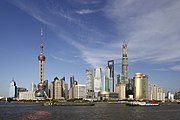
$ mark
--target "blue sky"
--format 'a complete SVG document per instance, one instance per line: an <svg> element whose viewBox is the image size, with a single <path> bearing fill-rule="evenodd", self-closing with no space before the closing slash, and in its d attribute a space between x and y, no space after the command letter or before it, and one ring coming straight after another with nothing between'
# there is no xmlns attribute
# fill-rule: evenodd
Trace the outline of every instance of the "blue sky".
<svg viewBox="0 0 180 120"><path fill-rule="evenodd" d="M45 79L52 81L55 76L61 77L65 76L68 83L70 75L74 75L77 81L82 84L85 84L85 69L100 67L104 70L108 60L115 59L115 74L121 73L121 54L122 44L124 40L128 41L128 50L129 76L133 77L136 72L140 72L149 75L150 83L160 85L165 91L180 91L180 21L180 0L105 0L22 0L1 0L0 3L0 58L0 96L7 96L8 94L10 81L14 78L18 86L23 87L30 88L31 82L37 83L39 82L38 61L37 57L39 53L40 35L40 29L43 28L44 32L43 40L44 44L44 53L46 57L45 66Z"/></svg>

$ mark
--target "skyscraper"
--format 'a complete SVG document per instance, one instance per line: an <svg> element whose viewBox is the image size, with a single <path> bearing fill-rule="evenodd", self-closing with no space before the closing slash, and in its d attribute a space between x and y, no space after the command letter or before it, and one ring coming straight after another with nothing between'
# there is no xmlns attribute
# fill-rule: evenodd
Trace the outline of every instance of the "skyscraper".
<svg viewBox="0 0 180 120"><path fill-rule="evenodd" d="M148 76L147 75L143 75L143 99L148 100Z"/></svg>
<svg viewBox="0 0 180 120"><path fill-rule="evenodd" d="M75 80L74 76L71 76L70 79L70 88L71 88Z"/></svg>
<svg viewBox="0 0 180 120"><path fill-rule="evenodd" d="M67 95L65 89L65 77L64 77L61 79L60 79L57 77L55 77L53 81L50 83L49 90L49 95L50 93L49 97L52 99L66 99L64 98L68 96Z"/></svg>
<svg viewBox="0 0 180 120"><path fill-rule="evenodd" d="M38 85L38 89L39 90L35 91L35 97L39 97L37 98L39 99L43 98L42 99L46 96L45 90L45 86L46 88L44 81L44 62L46 58L43 53L43 44L42 40L43 32L41 28L41 40L40 49L40 53L38 57L39 63L39 68L40 82Z"/></svg>
<svg viewBox="0 0 180 120"><path fill-rule="evenodd" d="M109 66L106 66L104 74L104 91L109 92L110 92L110 70Z"/></svg>
<svg viewBox="0 0 180 120"><path fill-rule="evenodd" d="M122 45L122 76L124 76L125 80L121 80L123 81L127 81L128 77L128 63L127 50L127 46L128 48L127 43L126 43Z"/></svg>
<svg viewBox="0 0 180 120"><path fill-rule="evenodd" d="M69 93L69 99L74 99L75 98L74 94L75 90L75 86L78 85L78 82L74 80L71 87L70 86Z"/></svg>
<svg viewBox="0 0 180 120"><path fill-rule="evenodd" d="M93 74L93 70L89 69L86 69L86 86L87 98L93 98L94 96L94 81Z"/></svg>
<svg viewBox="0 0 180 120"><path fill-rule="evenodd" d="M48 96L49 96L49 92L48 85L48 80L46 80L44 81L45 87L45 89L44 89L47 95Z"/></svg>
<svg viewBox="0 0 180 120"><path fill-rule="evenodd" d="M138 99L143 99L143 74L141 73L136 73L134 79L134 98L140 100Z"/></svg>
<svg viewBox="0 0 180 120"><path fill-rule="evenodd" d="M54 94L54 99L62 99L63 95L63 80L58 80L60 79L56 77L54 80L54 90L53 88Z"/></svg>
<svg viewBox="0 0 180 120"><path fill-rule="evenodd" d="M148 92L148 76L141 73L136 73L134 79L134 87L133 85L134 91L134 98L137 99L141 99L148 100L149 99Z"/></svg>
<svg viewBox="0 0 180 120"><path fill-rule="evenodd" d="M86 85L78 84L79 85L75 85L74 88L74 98L79 99L86 98Z"/></svg>
<svg viewBox="0 0 180 120"><path fill-rule="evenodd" d="M94 91L97 93L101 91L102 91L102 72L101 68L98 68L94 69Z"/></svg>
<svg viewBox="0 0 180 120"><path fill-rule="evenodd" d="M109 62L108 60L108 66L110 70L110 79L109 84L110 92L114 92L114 60L110 60Z"/></svg>
<svg viewBox="0 0 180 120"><path fill-rule="evenodd" d="M17 96L17 90L16 81L15 83L14 79L10 82L9 93L9 97L14 98L18 97Z"/></svg>
<svg viewBox="0 0 180 120"><path fill-rule="evenodd" d="M118 83L116 84L116 88L115 92L118 93L118 99L120 100L124 100L126 97L126 84L122 83Z"/></svg>

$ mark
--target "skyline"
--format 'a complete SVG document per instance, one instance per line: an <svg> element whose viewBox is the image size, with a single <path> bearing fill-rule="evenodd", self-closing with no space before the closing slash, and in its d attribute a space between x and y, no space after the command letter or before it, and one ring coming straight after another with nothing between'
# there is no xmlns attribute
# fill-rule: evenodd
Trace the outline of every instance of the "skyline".
<svg viewBox="0 0 180 120"><path fill-rule="evenodd" d="M1 17L0 22L0 42L1 40L0 49L1 60L0 64L1 68L0 70L1 74L0 80L1 84L0 96L8 96L10 81L14 78L18 86L23 87L30 88L31 82L38 84L39 80L39 75L38 60L40 40L40 29L43 28L43 36L44 54L47 59L45 62L45 79L52 81L56 76L61 77L65 76L68 83L71 75L74 75L78 83L85 84L85 72L86 68L94 68L101 67L103 72L104 72L108 60L115 60L115 83L116 81L116 75L121 74L122 52L122 45L124 40L128 40L128 59L129 77L133 77L135 73L140 72L149 76L150 80L150 83L159 85L165 90L169 90L174 92L180 90L180 83L178 82L180 79L180 55L179 51L180 47L179 23L180 19L180 15L178 12L180 9L180 1L176 0L153 1L137 0L128 1L118 0L64 0L58 1L54 0L50 1L46 0L42 1L30 0L32 1L21 0L19 1L3 0L0 3L0 13Z"/></svg>

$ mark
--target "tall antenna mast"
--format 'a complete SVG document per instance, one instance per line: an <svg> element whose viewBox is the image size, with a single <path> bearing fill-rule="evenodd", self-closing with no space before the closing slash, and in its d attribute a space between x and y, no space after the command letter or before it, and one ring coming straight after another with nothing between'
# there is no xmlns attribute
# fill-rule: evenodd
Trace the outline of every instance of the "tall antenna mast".
<svg viewBox="0 0 180 120"><path fill-rule="evenodd" d="M40 47L40 52L43 53L43 43L42 39L43 35L43 29L41 27L41 34Z"/></svg>

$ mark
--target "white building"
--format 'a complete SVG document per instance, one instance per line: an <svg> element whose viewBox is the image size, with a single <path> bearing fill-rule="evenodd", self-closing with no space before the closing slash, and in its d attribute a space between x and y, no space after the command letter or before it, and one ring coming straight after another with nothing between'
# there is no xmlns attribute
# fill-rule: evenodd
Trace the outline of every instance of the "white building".
<svg viewBox="0 0 180 120"><path fill-rule="evenodd" d="M18 97L17 96L17 88L16 83L13 79L10 83L9 90L9 97L14 98Z"/></svg>
<svg viewBox="0 0 180 120"><path fill-rule="evenodd" d="M169 91L167 93L167 99L173 102L174 100L174 94Z"/></svg>
<svg viewBox="0 0 180 120"><path fill-rule="evenodd" d="M94 91L94 84L93 71L90 69L86 69L86 88L87 92Z"/></svg>
<svg viewBox="0 0 180 120"><path fill-rule="evenodd" d="M17 99L22 100L35 100L36 99L35 96L35 92L31 91L27 91L23 92L19 92L19 98Z"/></svg>
<svg viewBox="0 0 180 120"><path fill-rule="evenodd" d="M162 88L157 85L148 84L150 85L147 87L149 87L148 90L148 96L149 100L159 100L164 101L165 99L165 93L164 93Z"/></svg>
<svg viewBox="0 0 180 120"><path fill-rule="evenodd" d="M75 85L74 90L74 98L80 99L81 98L86 98L86 85L78 84L79 85Z"/></svg>
<svg viewBox="0 0 180 120"><path fill-rule="evenodd" d="M110 92L110 69L107 65L104 73L104 91L109 92ZM112 92L112 91L111 90L111 92Z"/></svg>
<svg viewBox="0 0 180 120"><path fill-rule="evenodd" d="M95 69L94 70L94 89L95 93L97 93L101 91L102 91L102 72L101 68L97 68Z"/></svg>

